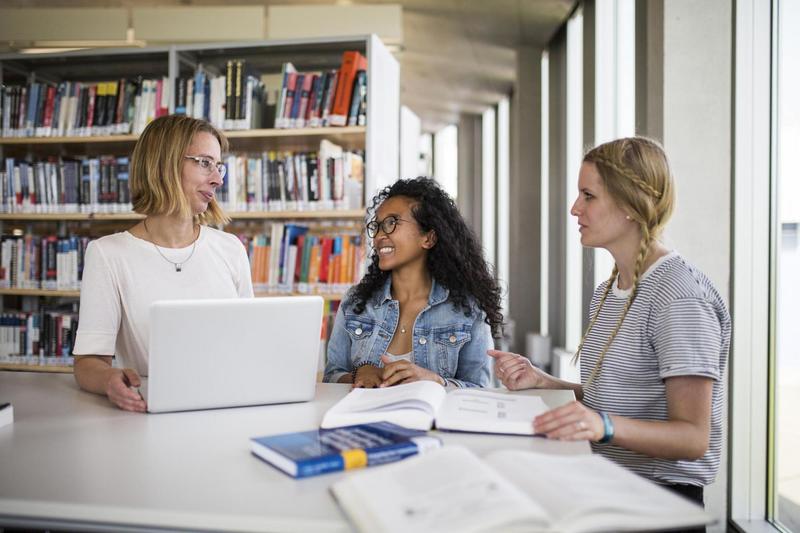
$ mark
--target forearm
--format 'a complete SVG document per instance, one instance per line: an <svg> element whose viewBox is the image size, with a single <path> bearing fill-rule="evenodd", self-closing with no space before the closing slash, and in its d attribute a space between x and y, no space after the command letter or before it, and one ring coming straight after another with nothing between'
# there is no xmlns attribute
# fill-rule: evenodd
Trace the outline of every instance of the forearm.
<svg viewBox="0 0 800 533"><path fill-rule="evenodd" d="M639 420L611 415L614 426L614 433L613 444L648 456L669 459L695 460L703 457L708 448L709 440L709 428L684 420L651 421L647 420Z"/></svg>
<svg viewBox="0 0 800 533"><path fill-rule="evenodd" d="M111 366L110 357L90 355L92 356L76 356L74 366L74 376L78 384L83 390L97 394L106 395L108 381L110 377L116 370Z"/></svg>
<svg viewBox="0 0 800 533"><path fill-rule="evenodd" d="M577 400L582 402L583 396L583 387L580 383L576 383L560 379L542 371L541 372L544 379L543 385L538 388L549 389L559 389L572 390L574 393Z"/></svg>

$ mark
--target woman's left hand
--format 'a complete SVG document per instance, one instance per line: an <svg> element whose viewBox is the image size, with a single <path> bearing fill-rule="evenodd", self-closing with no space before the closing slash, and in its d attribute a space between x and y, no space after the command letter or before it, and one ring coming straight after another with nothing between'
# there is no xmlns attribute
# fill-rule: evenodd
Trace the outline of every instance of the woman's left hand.
<svg viewBox="0 0 800 533"><path fill-rule="evenodd" d="M536 434L543 434L548 438L553 439L573 441L583 440L598 441L603 437L605 432L603 421L600 415L580 402L574 400L573 402L549 411L536 417L533 422L534 430Z"/></svg>
<svg viewBox="0 0 800 533"><path fill-rule="evenodd" d="M445 385L444 379L436 373L405 360L400 360L392 362L387 356L383 355L381 359L384 364L381 387L386 387L398 384L426 380L433 381L442 385Z"/></svg>

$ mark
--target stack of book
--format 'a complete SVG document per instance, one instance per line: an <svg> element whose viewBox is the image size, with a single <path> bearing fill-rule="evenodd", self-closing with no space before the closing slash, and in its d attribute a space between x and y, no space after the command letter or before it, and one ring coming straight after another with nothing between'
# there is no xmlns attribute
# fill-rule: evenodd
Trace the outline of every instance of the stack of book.
<svg viewBox="0 0 800 533"><path fill-rule="evenodd" d="M78 325L78 313L73 310L55 309L36 312L8 312L0 314L0 363L40 364L63 366L72 364L72 348Z"/></svg>
<svg viewBox="0 0 800 533"><path fill-rule="evenodd" d="M141 78L123 79L90 83L73 81L65 81L55 84L36 82L25 85L0 87L0 122L3 137L37 137L90 136L140 133L149 122L155 118L168 114L170 97L168 78L145 79Z"/></svg>
<svg viewBox="0 0 800 533"><path fill-rule="evenodd" d="M321 72L298 72L292 63L284 63L282 70L282 84L275 117L275 128L292 128L366 125L367 73L367 59L357 51L346 51L343 55L340 69Z"/></svg>
<svg viewBox="0 0 800 533"><path fill-rule="evenodd" d="M122 213L131 211L129 184L129 157L109 156L86 157L71 159L56 157L38 161L29 161L6 158L4 168L0 173L0 212L20 213Z"/></svg>
<svg viewBox="0 0 800 533"><path fill-rule="evenodd" d="M202 64L197 66L194 76L175 78L175 113L206 120L219 129L232 130L245 130L265 127L267 123L266 115L268 111L266 106L267 90L261 79L248 72L245 59L227 60L225 75L216 76L206 71Z"/></svg>
<svg viewBox="0 0 800 533"><path fill-rule="evenodd" d="M217 198L223 208L230 211L244 212L304 210L359 209L363 207L364 173L363 151L347 151L324 139L318 152L283 152L271 151L258 154L231 154L222 158L229 171L221 188L217 192Z"/></svg>
<svg viewBox="0 0 800 533"><path fill-rule="evenodd" d="M341 294L363 277L365 267L365 251L362 245L362 235L354 230L347 232L324 230L293 224L273 223L269 234L260 234L240 237L247 247L250 260L254 290L281 293Z"/></svg>
<svg viewBox="0 0 800 533"><path fill-rule="evenodd" d="M58 237L54 235L28 235L7 235L0 237L0 287L7 288L47 289L52 290L79 290L82 276L85 251L92 238L82 236Z"/></svg>

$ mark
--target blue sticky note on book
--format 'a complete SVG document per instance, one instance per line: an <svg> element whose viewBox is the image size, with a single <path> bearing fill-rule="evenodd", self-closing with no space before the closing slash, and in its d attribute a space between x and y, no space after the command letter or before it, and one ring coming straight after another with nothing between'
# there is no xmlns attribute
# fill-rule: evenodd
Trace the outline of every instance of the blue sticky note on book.
<svg viewBox="0 0 800 533"><path fill-rule="evenodd" d="M441 446L441 441L423 431L409 429L387 422L373 423L252 438L251 449L253 454L292 477L299 478L392 462Z"/></svg>

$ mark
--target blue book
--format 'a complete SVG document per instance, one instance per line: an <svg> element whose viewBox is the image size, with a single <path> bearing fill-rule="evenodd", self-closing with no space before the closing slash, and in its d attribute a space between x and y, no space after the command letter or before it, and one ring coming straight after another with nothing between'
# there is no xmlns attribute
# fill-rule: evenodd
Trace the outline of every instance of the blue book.
<svg viewBox="0 0 800 533"><path fill-rule="evenodd" d="M328 429L324 429L252 438L251 449L253 454L292 477L301 478L397 461L441 446L441 441L423 431L407 429L387 421Z"/></svg>

